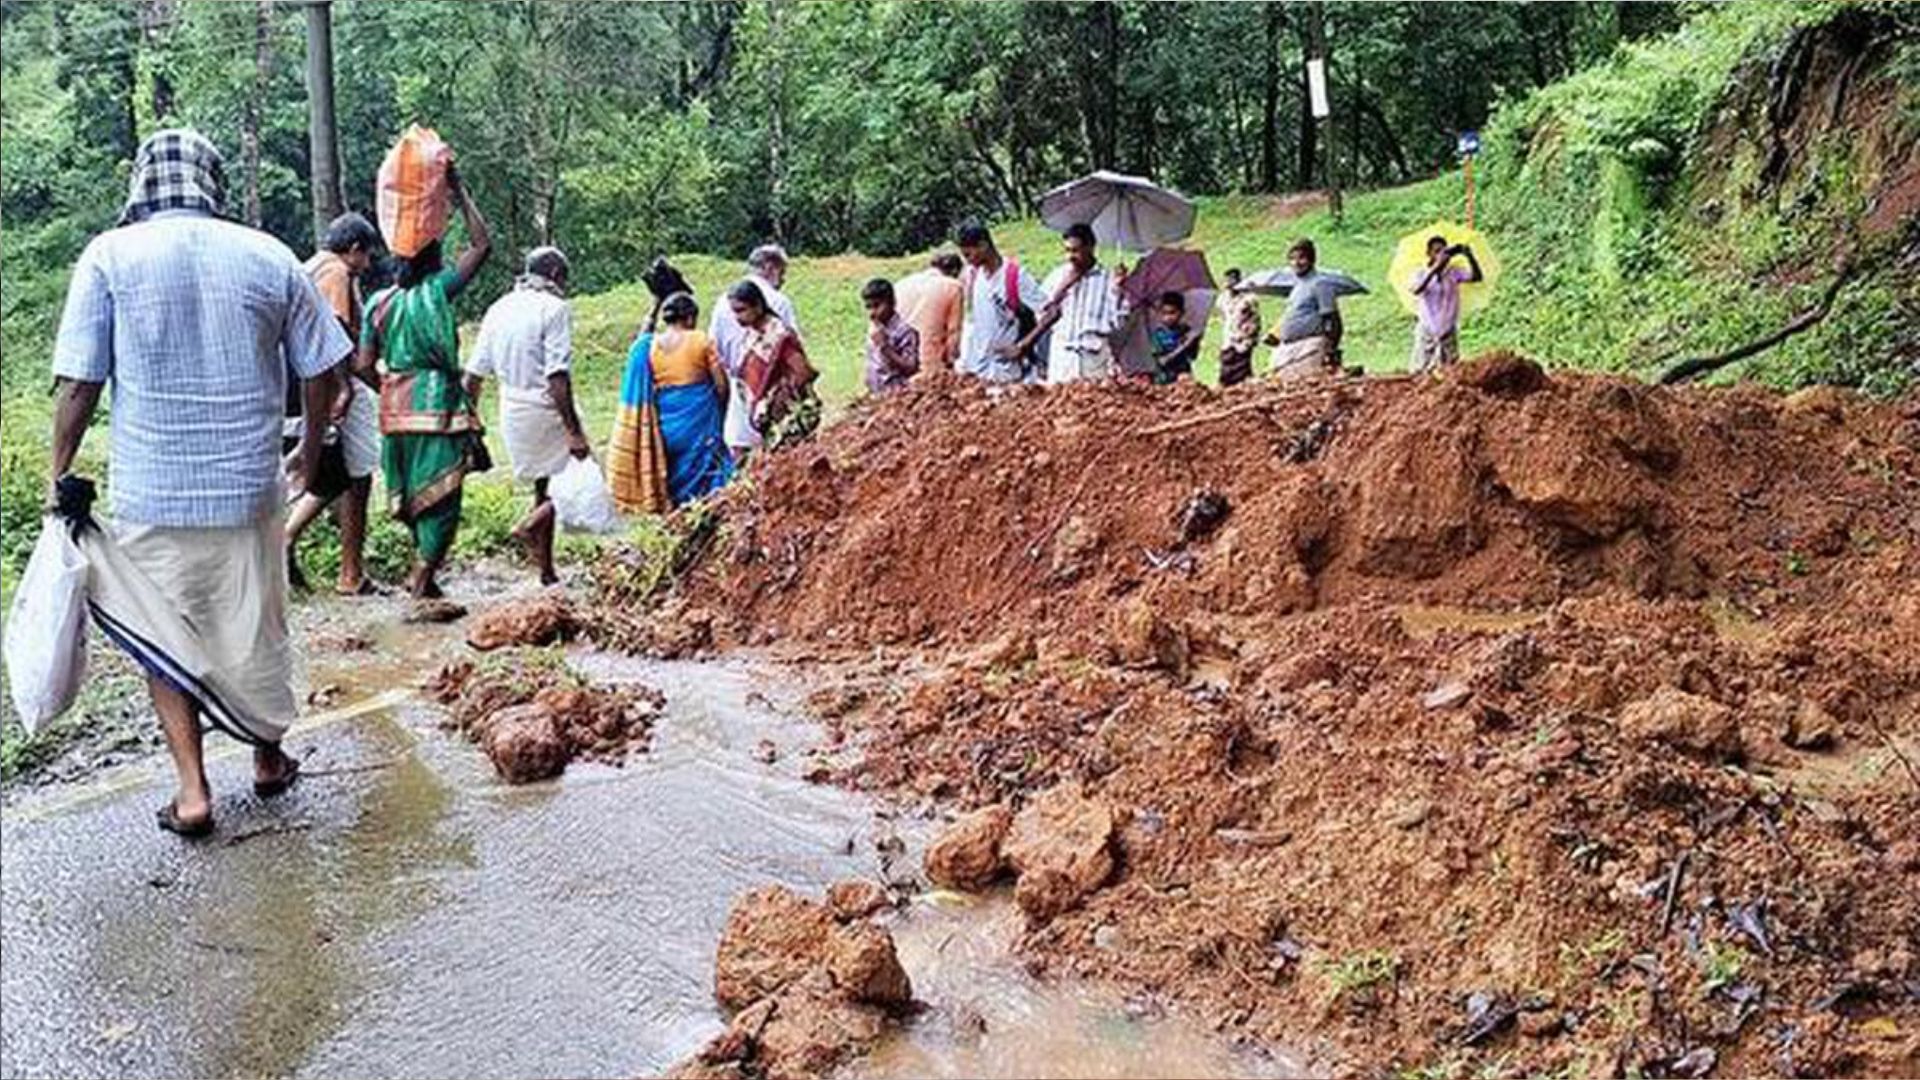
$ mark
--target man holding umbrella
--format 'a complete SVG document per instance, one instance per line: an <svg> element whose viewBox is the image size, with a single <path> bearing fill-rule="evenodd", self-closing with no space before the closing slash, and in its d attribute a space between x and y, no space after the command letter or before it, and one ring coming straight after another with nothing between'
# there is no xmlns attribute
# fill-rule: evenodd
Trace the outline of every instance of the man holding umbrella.
<svg viewBox="0 0 1920 1080"><path fill-rule="evenodd" d="M1048 357L1047 382L1055 385L1078 380L1111 377L1115 372L1113 337L1125 322L1131 306L1123 291L1127 276L1123 267L1111 272L1098 264L1096 237L1090 225L1077 222L1065 229L1063 243L1067 262L1050 273L1041 286L1048 299L1032 331L1012 348L1018 356L1049 331L1053 331Z"/></svg>
<svg viewBox="0 0 1920 1080"><path fill-rule="evenodd" d="M1289 249L1293 280L1280 328L1266 337L1266 344L1273 346L1272 375L1282 381L1297 381L1326 373L1338 367L1343 325L1337 305L1338 282L1316 270L1316 249L1311 239L1300 239Z"/></svg>
<svg viewBox="0 0 1920 1080"><path fill-rule="evenodd" d="M1483 281L1484 274L1472 248L1465 243L1449 245L1444 236L1434 235L1426 243L1426 266L1409 277L1408 288L1419 301L1410 369L1415 374L1428 373L1459 360L1457 334L1460 312L1460 289L1462 284ZM1452 267L1455 256L1464 256L1469 267L1464 270Z"/></svg>

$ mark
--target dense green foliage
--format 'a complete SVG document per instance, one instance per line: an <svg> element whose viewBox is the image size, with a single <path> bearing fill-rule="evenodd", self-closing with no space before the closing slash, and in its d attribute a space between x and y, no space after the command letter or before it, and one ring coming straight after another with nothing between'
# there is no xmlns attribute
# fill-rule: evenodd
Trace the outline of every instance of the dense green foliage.
<svg viewBox="0 0 1920 1080"><path fill-rule="evenodd" d="M1672 35L1622 47L1609 61L1500 108L1490 126L1484 223L1498 237L1511 274L1483 329L1498 340L1567 364L1652 374L1678 358L1713 354L1768 335L1816 304L1843 262L1859 268L1824 322L1747 362L1740 374L1788 386L1819 380L1889 394L1911 381L1920 362L1920 279L1912 265L1920 240L1913 216L1869 215L1869 197L1920 153L1920 12L1908 4L1733 4L1704 13ZM1849 32L1876 42L1850 74L1813 72L1795 116L1771 116L1798 50Z"/></svg>

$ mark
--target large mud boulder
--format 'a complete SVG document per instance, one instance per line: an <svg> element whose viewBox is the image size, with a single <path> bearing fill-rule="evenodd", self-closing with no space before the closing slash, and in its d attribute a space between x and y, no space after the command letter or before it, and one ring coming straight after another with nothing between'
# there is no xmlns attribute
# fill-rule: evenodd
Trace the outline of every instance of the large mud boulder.
<svg viewBox="0 0 1920 1080"><path fill-rule="evenodd" d="M1693 755L1711 760L1740 760L1744 755L1744 746L1740 726L1733 710L1711 699L1669 686L1662 686L1651 695L1632 702L1621 709L1618 720L1619 730L1629 738L1642 742L1656 742Z"/></svg>
<svg viewBox="0 0 1920 1080"><path fill-rule="evenodd" d="M715 996L724 1007L743 1008L801 978L811 969L824 965L829 941L837 923L825 906L808 900L786 888L778 885L759 888L739 897L730 912L718 948L715 970Z"/></svg>
<svg viewBox="0 0 1920 1080"><path fill-rule="evenodd" d="M1077 782L1054 787L1029 803L1016 817L1003 849L1006 859L1019 876L1014 894L1017 903L1032 922L1041 924L1078 905L1085 896L1102 886L1114 871L1113 845L1115 822L1111 809L1103 802L1088 797Z"/></svg>
<svg viewBox="0 0 1920 1080"><path fill-rule="evenodd" d="M474 617L466 638L469 646L479 651L487 651L511 645L543 646L571 637L576 628L575 618L565 598L555 593L544 593L491 607Z"/></svg>
<svg viewBox="0 0 1920 1080"><path fill-rule="evenodd" d="M551 779L564 771L571 752L554 712L544 704L530 703L497 710L476 725L475 734L499 775L509 783L519 784Z"/></svg>
<svg viewBox="0 0 1920 1080"><path fill-rule="evenodd" d="M911 985L898 960L890 934L869 922L839 923L828 906L802 897L783 886L768 886L748 892L735 903L722 934L715 965L715 994L721 1005L741 1009L821 970L847 999L892 1009L911 1001Z"/></svg>
<svg viewBox="0 0 1920 1080"><path fill-rule="evenodd" d="M962 816L944 831L927 849L924 862L928 879L943 887L970 891L986 888L1005 868L1001 849L1014 817L1008 806L995 804Z"/></svg>

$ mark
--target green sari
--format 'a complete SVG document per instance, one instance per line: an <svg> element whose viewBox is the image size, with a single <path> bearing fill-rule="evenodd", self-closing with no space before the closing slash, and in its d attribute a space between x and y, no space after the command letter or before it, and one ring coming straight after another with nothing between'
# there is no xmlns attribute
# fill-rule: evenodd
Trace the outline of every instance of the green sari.
<svg viewBox="0 0 1920 1080"><path fill-rule="evenodd" d="M383 434L382 467L392 515L409 526L419 555L428 562L442 561L451 547L459 524L463 479L474 466L473 451L481 427L464 392L457 352L457 322L448 290L457 277L450 268L410 288L391 287L371 300L362 340L376 349L386 370L381 383L380 427Z"/></svg>

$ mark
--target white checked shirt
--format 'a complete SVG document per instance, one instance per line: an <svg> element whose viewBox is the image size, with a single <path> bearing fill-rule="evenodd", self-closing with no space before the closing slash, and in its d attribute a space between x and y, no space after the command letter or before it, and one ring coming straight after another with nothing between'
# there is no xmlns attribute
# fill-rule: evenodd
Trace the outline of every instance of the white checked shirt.
<svg viewBox="0 0 1920 1080"><path fill-rule="evenodd" d="M1127 317L1129 305L1117 288L1110 272L1103 266L1096 265L1062 294L1062 288L1072 271L1071 264L1063 264L1050 273L1041 287L1050 301L1058 300L1060 316L1052 329L1048 361L1048 382L1056 383L1111 374L1113 369L1111 339Z"/></svg>
<svg viewBox="0 0 1920 1080"><path fill-rule="evenodd" d="M317 377L347 358L353 345L291 251L266 233L190 210L174 210L95 236L74 269L54 350L53 375L86 382L111 382L110 489L114 517L121 522L175 528L237 527L251 524L280 499L280 444L288 365L301 378Z"/></svg>

